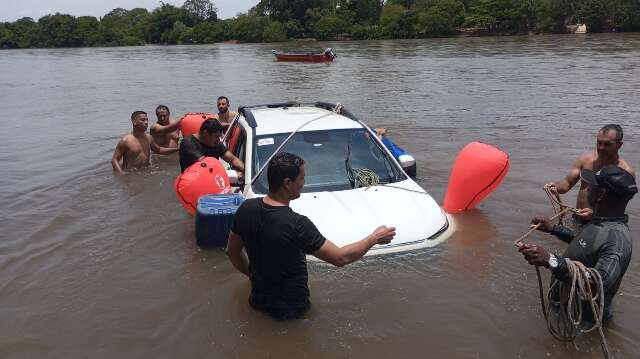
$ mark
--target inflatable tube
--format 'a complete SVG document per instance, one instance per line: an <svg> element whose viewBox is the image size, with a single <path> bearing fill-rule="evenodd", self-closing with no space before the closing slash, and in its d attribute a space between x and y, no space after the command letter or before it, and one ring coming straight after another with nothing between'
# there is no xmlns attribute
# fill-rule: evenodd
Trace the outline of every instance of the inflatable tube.
<svg viewBox="0 0 640 359"><path fill-rule="evenodd" d="M182 133L183 138L185 138L199 132L201 126L204 121L209 118L217 118L217 114L203 113L197 113L189 112L184 115L180 120L180 129Z"/></svg>
<svg viewBox="0 0 640 359"><path fill-rule="evenodd" d="M508 154L490 145L478 142L472 142L465 146L460 152L457 157L453 167L447 191L444 200L443 208L450 213L455 213L464 211L473 208L498 187L506 175L509 169L510 163Z"/></svg>
<svg viewBox="0 0 640 359"><path fill-rule="evenodd" d="M230 182L225 170L220 162L216 158L210 157L205 157L202 161L198 161L193 164L177 177L174 184L174 188L177 198L190 215L194 215L197 207L198 199L202 196L208 194L219 194L231 192Z"/></svg>
<svg viewBox="0 0 640 359"><path fill-rule="evenodd" d="M407 174L412 178L416 177L417 169L416 161L412 155L393 142L386 136L382 136L381 139L382 142L387 148L391 153L395 159L399 162Z"/></svg>

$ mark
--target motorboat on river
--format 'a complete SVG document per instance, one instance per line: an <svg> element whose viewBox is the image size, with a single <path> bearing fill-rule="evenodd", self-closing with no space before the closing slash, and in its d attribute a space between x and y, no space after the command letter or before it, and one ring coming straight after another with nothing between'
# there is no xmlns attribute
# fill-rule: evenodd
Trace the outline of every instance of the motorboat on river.
<svg viewBox="0 0 640 359"><path fill-rule="evenodd" d="M273 55L275 56L278 61L286 61L309 62L331 62L337 57L330 47L321 52L317 53L312 51L302 52L287 52L272 50Z"/></svg>

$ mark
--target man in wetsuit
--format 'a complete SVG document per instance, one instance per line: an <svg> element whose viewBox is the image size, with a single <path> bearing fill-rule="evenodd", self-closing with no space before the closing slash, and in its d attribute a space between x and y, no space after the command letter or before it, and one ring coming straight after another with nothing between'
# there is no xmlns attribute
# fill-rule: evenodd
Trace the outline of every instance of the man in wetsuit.
<svg viewBox="0 0 640 359"><path fill-rule="evenodd" d="M226 130L233 120L238 113L229 110L230 103L228 98L225 96L221 96L217 99L218 119L223 126L225 130Z"/></svg>
<svg viewBox="0 0 640 359"><path fill-rule="evenodd" d="M124 169L143 167L149 164L151 149L154 153L163 154L168 154L176 152L178 148L169 148L158 146L150 135L146 132L148 125L148 119L147 114L143 111L136 111L131 114L132 132L122 137L118 143L112 157L111 163L114 170L117 174L122 174Z"/></svg>
<svg viewBox="0 0 640 359"><path fill-rule="evenodd" d="M198 133L183 139L179 148L179 156L181 172L184 172L189 166L205 157L214 157L218 159L221 157L235 169L241 177L244 170L244 163L230 152L227 149L221 139L223 132L223 127L217 119L210 118L204 121L201 126Z"/></svg>
<svg viewBox="0 0 640 359"><path fill-rule="evenodd" d="M597 144L596 151L582 154L576 161L567 176L562 180L545 184L545 187L559 194L563 194L569 191L580 179L580 171L585 169L597 171L606 166L611 165L619 166L635 177L635 170L623 159L619 155L619 151L623 144L623 131L620 125L610 124L601 128L597 135ZM582 181L577 199L576 208L585 210L578 213L578 221L583 224L591 216L591 209L589 209L587 198L587 184Z"/></svg>
<svg viewBox="0 0 640 359"><path fill-rule="evenodd" d="M249 277L251 284L250 305L281 320L291 319L301 316L310 308L306 255L310 254L320 259L340 267L358 260L375 245L389 243L395 235L395 228L391 227L381 226L368 236L358 242L340 248L323 236L308 218L295 212L289 207L290 201L299 197L305 182L304 161L298 156L281 151L269 161L267 172L269 191L267 197L245 200L236 213L228 239L227 253L232 263L237 270Z"/></svg>
<svg viewBox="0 0 640 359"><path fill-rule="evenodd" d="M632 252L632 242L629 228L627 224L628 216L624 214L627 204L638 191L634 176L619 166L609 165L596 172L584 168L580 174L583 183L588 186L588 203L593 210L593 218L577 233L560 225L552 225L547 218L533 218L532 225L540 224L539 230L553 234L570 245L562 256L550 253L540 245L518 243L518 248L529 264L549 268L555 279L566 282L570 281L564 257L580 262L586 266L597 270L602 277L605 297L604 316L607 320L611 318L611 302L618 289L630 261Z"/></svg>
<svg viewBox="0 0 640 359"><path fill-rule="evenodd" d="M170 111L168 107L164 105L158 105L156 109L157 122L150 127L150 133L156 143L161 146L171 148L178 148L180 133L179 127L180 125L180 120L176 121L170 119Z"/></svg>

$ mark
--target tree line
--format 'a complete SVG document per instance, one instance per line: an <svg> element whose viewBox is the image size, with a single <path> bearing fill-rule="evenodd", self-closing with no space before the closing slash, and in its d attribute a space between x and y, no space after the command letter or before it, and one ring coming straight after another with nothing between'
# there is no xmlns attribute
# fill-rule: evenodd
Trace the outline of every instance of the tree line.
<svg viewBox="0 0 640 359"><path fill-rule="evenodd" d="M130 10L117 8L100 18L89 16L76 17L59 13L44 16L36 21L27 17L11 22L0 23L0 48L116 46L128 46L150 44L202 44L234 40L242 42L274 42L300 38L315 38L320 40L343 39L387 39L450 36L464 30L483 33L512 34L535 32L564 33L568 24L586 23L589 32L622 31L640 31L640 0L634 0L262 0L247 12L230 19L219 20L215 5L209 0L186 0L180 8L163 2L151 12L141 7Z"/></svg>

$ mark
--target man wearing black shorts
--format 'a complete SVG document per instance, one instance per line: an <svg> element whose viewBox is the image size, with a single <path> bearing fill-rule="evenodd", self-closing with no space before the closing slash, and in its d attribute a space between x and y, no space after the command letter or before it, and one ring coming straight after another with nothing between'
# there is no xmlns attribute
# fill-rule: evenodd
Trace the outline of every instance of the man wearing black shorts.
<svg viewBox="0 0 640 359"><path fill-rule="evenodd" d="M306 254L312 255L327 262L340 267L358 260L375 245L389 243L395 235L395 228L391 227L381 226L364 239L350 245L340 248L324 237L307 217L296 213L289 207L290 201L299 197L305 181L304 160L290 153L280 152L269 161L267 172L269 191L267 197L245 200L236 213L228 239L227 253L235 268L250 278L252 288L249 300L250 306L267 313L280 320L293 319L305 313L310 308Z"/></svg>
<svg viewBox="0 0 640 359"><path fill-rule="evenodd" d="M198 133L183 139L179 148L179 155L181 170L182 173L191 165L204 157L213 157L217 159L221 157L233 167L236 171L240 172L240 176L244 171L244 163L229 151L221 140L223 132L223 128L218 120L211 118L203 122Z"/></svg>

